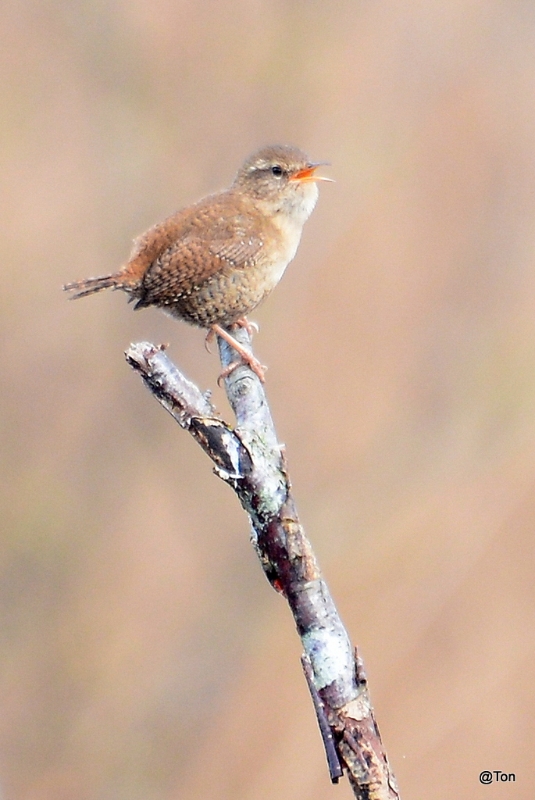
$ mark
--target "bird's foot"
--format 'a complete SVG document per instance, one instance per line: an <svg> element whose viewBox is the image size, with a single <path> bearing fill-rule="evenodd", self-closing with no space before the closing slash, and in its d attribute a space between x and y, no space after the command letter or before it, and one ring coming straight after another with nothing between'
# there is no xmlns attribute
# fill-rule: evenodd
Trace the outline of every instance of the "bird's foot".
<svg viewBox="0 0 535 800"><path fill-rule="evenodd" d="M265 371L267 367L261 364L257 359L252 356L251 355L249 360L242 356L242 361L233 362L221 372L217 380L218 385L221 386L221 382L226 378L237 368L244 365L244 362L257 376L262 384L265 383Z"/></svg>
<svg viewBox="0 0 535 800"><path fill-rule="evenodd" d="M245 317L240 317L231 327L231 329L240 328L245 329L251 338L259 331L259 325L255 322L251 322Z"/></svg>
<svg viewBox="0 0 535 800"><path fill-rule="evenodd" d="M208 335L212 334L216 334L222 338L241 356L242 362L232 362L221 374L218 379L218 384L244 362L257 376L263 384L265 381L265 371L267 367L261 364L249 350L242 345L226 330L217 324L214 324L211 329Z"/></svg>

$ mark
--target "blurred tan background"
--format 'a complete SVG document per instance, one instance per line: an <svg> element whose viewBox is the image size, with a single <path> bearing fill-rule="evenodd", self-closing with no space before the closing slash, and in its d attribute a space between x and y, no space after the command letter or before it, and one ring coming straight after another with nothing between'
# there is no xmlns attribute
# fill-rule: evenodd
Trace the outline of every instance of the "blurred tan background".
<svg viewBox="0 0 535 800"><path fill-rule="evenodd" d="M71 304L59 289L63 282L113 270L128 256L131 238L171 212L230 182L243 157L263 143L290 142L333 164L298 254L279 288L254 316L261 326L254 349L269 369L267 388L280 438L286 445L298 506L344 620L365 661L379 724L404 799L534 797L535 259L535 6L528 0L405 2L250 0L200 3L184 0L4 1L0 8L2 293L0 672L0 797L4 800L246 800L350 798L347 782L331 788L316 724L299 663L300 646L286 604L269 588L248 542L248 524L233 494L212 475L209 460L160 408L123 361L130 341L171 342L170 355L228 413L223 393L216 386L219 361L205 352L202 333L152 310L133 314L122 294L108 294ZM484 788L477 779L482 769L516 773L516 783Z"/></svg>

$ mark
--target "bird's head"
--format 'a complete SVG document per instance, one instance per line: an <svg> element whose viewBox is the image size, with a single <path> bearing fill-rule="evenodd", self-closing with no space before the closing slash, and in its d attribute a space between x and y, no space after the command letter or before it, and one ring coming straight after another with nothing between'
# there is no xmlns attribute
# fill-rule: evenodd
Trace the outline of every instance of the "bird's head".
<svg viewBox="0 0 535 800"><path fill-rule="evenodd" d="M261 149L249 157L238 171L234 184L235 189L251 197L273 214L284 213L302 225L310 215L316 203L318 195L317 182L333 180L316 174L317 168L328 162L312 162L303 151L296 147L287 145L272 145Z"/></svg>

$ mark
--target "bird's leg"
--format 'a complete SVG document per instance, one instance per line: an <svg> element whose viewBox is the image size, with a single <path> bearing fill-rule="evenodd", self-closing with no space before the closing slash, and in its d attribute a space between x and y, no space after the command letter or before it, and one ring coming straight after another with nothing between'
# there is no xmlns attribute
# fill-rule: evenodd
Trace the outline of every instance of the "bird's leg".
<svg viewBox="0 0 535 800"><path fill-rule="evenodd" d="M257 359L226 330L217 324L212 324L209 334L213 332L223 339L240 355L242 359L257 376L263 384L265 381L265 371L267 368L260 363ZM240 365L240 362L233 362L219 375L218 383ZM244 328L246 326L241 324L242 320L240 320L239 325ZM248 327L250 324L245 320Z"/></svg>
<svg viewBox="0 0 535 800"><path fill-rule="evenodd" d="M246 317L242 317L237 320L231 326L231 330L239 327L246 329L250 337L252 338L253 334L258 333L259 327L257 323L248 321ZM211 328L206 335L205 340L205 348L210 353L212 352L210 346L215 336L215 332L213 328Z"/></svg>

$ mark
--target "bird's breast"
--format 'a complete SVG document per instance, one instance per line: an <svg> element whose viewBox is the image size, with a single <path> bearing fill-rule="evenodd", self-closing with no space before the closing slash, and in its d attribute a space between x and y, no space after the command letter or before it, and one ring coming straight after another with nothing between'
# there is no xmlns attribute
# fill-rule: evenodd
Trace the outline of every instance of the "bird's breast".
<svg viewBox="0 0 535 800"><path fill-rule="evenodd" d="M278 242L278 247L273 249L272 265L271 267L276 284L280 280L287 266L294 258L301 239L302 225L297 225L289 218L282 216L273 220L273 224L276 231L276 236L274 237Z"/></svg>

